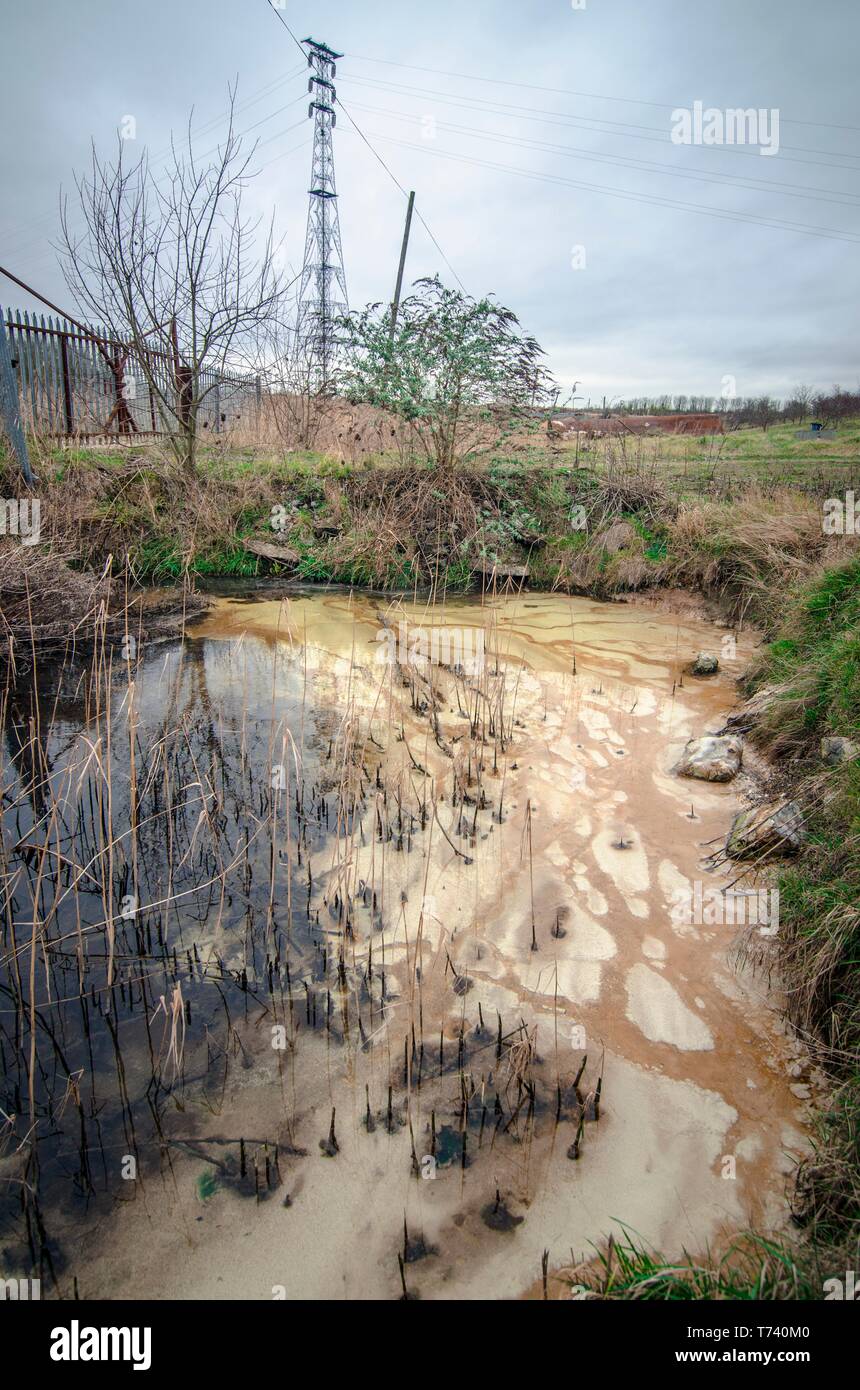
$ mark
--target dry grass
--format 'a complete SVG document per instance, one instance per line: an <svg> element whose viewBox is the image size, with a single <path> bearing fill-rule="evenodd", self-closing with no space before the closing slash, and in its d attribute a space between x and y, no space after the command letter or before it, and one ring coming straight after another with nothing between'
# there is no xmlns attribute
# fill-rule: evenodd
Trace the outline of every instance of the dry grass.
<svg viewBox="0 0 860 1390"><path fill-rule="evenodd" d="M99 577L75 572L67 563L70 556L22 545L18 540L8 540L0 546L0 661L14 667L27 662L36 650L44 653L62 650L68 643L88 638L104 613L111 589L110 576L105 573Z"/></svg>
<svg viewBox="0 0 860 1390"><path fill-rule="evenodd" d="M391 551L407 542L410 550L420 561L427 574L433 575L444 561L476 541L481 528L480 507L497 508L496 492L486 474L480 470L461 468L442 475L437 470L409 467L365 474L348 479L345 486L347 505L374 537L383 551Z"/></svg>
<svg viewBox="0 0 860 1390"><path fill-rule="evenodd" d="M116 568L127 560L143 578L174 579L198 573L249 576L258 573L259 562L244 549L243 536L270 534L272 507L285 504L290 515L282 539L300 555L300 578L403 589L436 584L465 589L477 558L530 565L532 586L603 596L665 584L702 591L722 602L728 618L774 628L786 589L857 544L823 534L819 500L793 489L749 485L730 500L680 500L658 465L612 439L599 469L555 473L552 468L461 466L446 472L392 458L382 467L363 460L357 469L313 458L290 460L279 443L280 461L226 452L226 441L214 448L194 479L181 474L155 445L114 459L67 457L60 472L45 467L41 484L43 530L52 546L84 567L100 571L110 555ZM621 518L628 523L628 537L618 550L604 545L604 531ZM588 517L585 529L574 535L569 512L580 504ZM368 439L369 424L357 427L344 405L343 429ZM375 444L387 427L375 422Z"/></svg>
<svg viewBox="0 0 860 1390"><path fill-rule="evenodd" d="M409 452L410 440L408 426L381 410L365 405L353 405L343 399L323 400L296 393L282 392L264 398L261 414L238 422L229 431L228 439L231 447L258 449L283 454L311 448L339 461L355 464L389 455L395 460L404 461Z"/></svg>
<svg viewBox="0 0 860 1390"><path fill-rule="evenodd" d="M156 632L181 631L187 617L204 609L207 600L183 590L153 599L136 587L128 569L115 579L110 561L99 574L81 573L71 567L72 556L48 547L23 547L16 539L0 543L0 669L13 679L22 672L36 666L38 658L58 658L131 636L137 643Z"/></svg>
<svg viewBox="0 0 860 1390"><path fill-rule="evenodd" d="M724 600L736 620L749 616L771 628L782 610L786 588L808 574L830 544L829 556L833 556L832 539L823 535L820 505L790 489L769 495L754 487L730 506L712 502L683 503L670 526L670 564L666 575L673 584L703 591Z"/></svg>

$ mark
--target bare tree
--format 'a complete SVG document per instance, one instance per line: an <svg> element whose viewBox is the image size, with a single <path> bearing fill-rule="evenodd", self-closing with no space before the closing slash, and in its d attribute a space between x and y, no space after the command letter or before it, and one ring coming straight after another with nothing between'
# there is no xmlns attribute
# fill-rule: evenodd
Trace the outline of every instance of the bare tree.
<svg viewBox="0 0 860 1390"><path fill-rule="evenodd" d="M811 401L811 410L826 426L835 425L848 419L855 418L860 414L860 391L845 391L837 384L830 391L817 393Z"/></svg>
<svg viewBox="0 0 860 1390"><path fill-rule="evenodd" d="M814 392L811 387L801 384L794 388L789 399L785 405L784 412L788 418L797 423L802 423L803 419L808 415Z"/></svg>
<svg viewBox="0 0 860 1390"><path fill-rule="evenodd" d="M190 122L182 145L173 142L165 171L154 174L146 151L129 167L125 141L120 140L115 162L103 161L93 144L91 172L74 180L84 230L76 230L65 198L61 204L62 235L59 248L66 282L75 298L115 340L128 345L156 403L176 460L193 475L195 471L203 401L217 386L219 374L237 368L259 339L261 328L277 314L283 293L273 261L272 231L258 238L259 222L246 220L241 206L256 145L246 154L234 129L235 88L229 91L229 123L222 144L200 157L194 151Z"/></svg>
<svg viewBox="0 0 860 1390"><path fill-rule="evenodd" d="M779 409L777 402L767 394L755 399L753 410L754 423L765 432L778 419Z"/></svg>
<svg viewBox="0 0 860 1390"><path fill-rule="evenodd" d="M318 361L312 346L303 344L294 331L284 332L279 318L271 324L261 345L261 355L266 364L266 412L282 445L287 448L312 449L332 409L333 389L323 394L318 387Z"/></svg>

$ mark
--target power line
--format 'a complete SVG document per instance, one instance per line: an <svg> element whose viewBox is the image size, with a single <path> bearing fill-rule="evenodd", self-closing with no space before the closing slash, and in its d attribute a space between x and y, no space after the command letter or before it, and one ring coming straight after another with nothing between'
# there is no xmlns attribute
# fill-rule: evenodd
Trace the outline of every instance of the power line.
<svg viewBox="0 0 860 1390"><path fill-rule="evenodd" d="M591 117L498 101L489 101L483 98L446 93L402 83L394 83L358 76L347 78L348 83L372 88L379 91L431 97L445 105L462 106L468 109L490 109L501 115L514 113L531 120L550 117L552 123L562 123L569 127L616 138L647 140L665 145L667 141L667 133L662 127L652 127L630 122L618 122L596 117ZM799 163L825 169L841 169L854 174L860 173L860 168L851 165L823 163L818 159L805 159L783 154L783 150L791 147L781 146L776 157L785 162ZM700 147L757 159L761 158L759 151L738 145L702 146ZM860 159L860 156L844 153L810 151L800 147L802 153L832 153L833 158ZM599 130L594 128L598 126L618 126L620 130Z"/></svg>
<svg viewBox="0 0 860 1390"><path fill-rule="evenodd" d="M65 321L78 329L88 338L97 343L103 343L112 341L96 333L62 309L12 272L7 268L0 265L0 275L13 282L34 298L47 307L54 310ZM165 324L156 325L142 336L146 336L165 327ZM299 277L295 276L284 288L284 292L290 288Z"/></svg>
<svg viewBox="0 0 860 1390"><path fill-rule="evenodd" d="M307 60L308 56L304 48L292 30L278 7L270 0L266 0L270 8L281 23L303 57L304 65L307 66Z"/></svg>
<svg viewBox="0 0 860 1390"><path fill-rule="evenodd" d="M588 99L649 106L662 109L676 110L684 105L680 102L669 103L636 98L594 93L551 87L541 84L526 83L471 74L452 72L435 68L370 57L365 55L354 55L357 60L429 73L469 81L545 92ZM858 126L833 123L804 121L796 118L781 117L786 123L812 126L818 128L845 130L855 132L860 131Z"/></svg>
<svg viewBox="0 0 860 1390"><path fill-rule="evenodd" d="M256 94L234 108L234 114L244 111L269 95L279 86L285 85L296 77L303 69L303 65L299 65L284 77L280 77L258 89ZM34 228L56 217L56 212L39 214L23 222L4 232L4 236L16 237L29 232ZM209 120L192 132L195 137L205 134L229 118L230 111ZM240 138L259 125L279 114L295 103L289 103L285 106L277 109L240 133ZM155 163L165 158L171 153L171 147L167 146L150 157Z"/></svg>
<svg viewBox="0 0 860 1390"><path fill-rule="evenodd" d="M378 152L373 146L341 100L341 106L357 133L379 162L401 193L408 199L409 195ZM415 212L446 265L464 292L468 293L464 284L457 273L425 219L420 208L416 202Z"/></svg>
<svg viewBox="0 0 860 1390"><path fill-rule="evenodd" d="M301 149L306 149L311 142L310 138L305 138L297 144L293 146L288 150L281 152L259 166L259 171L269 167L274 163ZM303 120L294 126L289 127L288 131L280 132L279 134L286 134L290 130L296 129L300 125L304 124Z"/></svg>
<svg viewBox="0 0 860 1390"><path fill-rule="evenodd" d="M285 86L303 71L303 65L298 65L287 74L257 89L257 94L242 102L231 111L227 111L200 126L193 134L199 137L231 118L230 116L246 110L272 93L278 86ZM242 135L296 103L292 102L277 109L245 129ZM153 158L157 161L166 158L171 153L172 145L158 152Z"/></svg>
<svg viewBox="0 0 860 1390"><path fill-rule="evenodd" d="M301 93L298 97L269 113L241 131L237 132L234 137L237 141L245 138L250 132L304 100L305 93ZM302 125L304 121L299 121L290 126L256 142L254 147L255 151L275 139L279 138ZM220 146L216 145L196 156L197 159L204 159L217 152ZM157 185L163 182L169 175L169 170L165 169L152 180ZM31 224L23 223L11 234L13 238L24 233ZM166 148L150 159L157 161L169 155L171 146ZM57 215L56 214L42 214L32 223L43 222ZM21 254L21 250L13 245L5 248L13 254ZM230 117L228 112L209 124L217 124ZM247 109L253 102L249 101L236 108L237 111ZM294 78L303 69L299 67L290 73L290 79ZM274 161L269 161L259 167L264 168ZM197 133L201 134L207 127L201 127ZM273 84L267 84L266 91L271 88ZM262 99L258 96L254 101Z"/></svg>
<svg viewBox="0 0 860 1390"><path fill-rule="evenodd" d="M815 227L809 224L792 222L785 219L765 219L749 214L737 213L727 209L715 209L665 198L659 195L639 194L575 180L559 175L542 174L495 162L477 159L384 135L377 136L387 142L459 162L509 173L535 180L599 192L611 196L655 206L663 206L753 225L860 244L860 237L835 229Z"/></svg>
<svg viewBox="0 0 860 1390"><path fill-rule="evenodd" d="M306 54L296 40L304 61L285 75L279 77L257 89L255 94L231 110L205 123L193 133L197 136L203 134L227 120L231 115L248 109L280 86L285 85L301 73L306 67ZM251 131L292 107L304 99L304 92L299 97L272 111L237 134L235 139L242 139ZM56 213L43 213L32 219L20 224L5 234L13 239L54 218ZM276 138L280 138L303 123L297 123L256 144L255 148L259 148ZM167 157L173 148L171 144L150 157L155 163ZM276 160L302 147L303 142L262 165L261 169L267 167ZM197 157L203 159L216 152L219 146L214 146ZM167 170L154 180L159 184L166 176ZM16 253L16 248L12 246L12 253ZM276 8L275 14L282 18ZM289 32L289 26L282 20Z"/></svg>
<svg viewBox="0 0 860 1390"><path fill-rule="evenodd" d="M29 266L38 266L47 262L50 256L56 254L56 248L49 242L36 256L28 256L20 249L6 247L6 252L17 258L23 257ZM255 151L304 125L304 118L256 143ZM256 172L261 172L279 160L306 146L307 141L302 141L259 165ZM157 185L164 181L170 171L165 171L153 181ZM75 230L79 234L83 233L85 227L78 225ZM198 157L202 159L218 148L214 148ZM247 132L241 132L237 138L241 138Z"/></svg>
<svg viewBox="0 0 860 1390"><path fill-rule="evenodd" d="M342 102L339 103L358 134L380 163L400 191L408 199L408 194L392 172L384 160L355 121L350 112ZM464 292L468 293L466 287L451 263L425 219L420 208L416 202L415 212L443 259L446 265Z"/></svg>
<svg viewBox="0 0 860 1390"><path fill-rule="evenodd" d="M431 239L449 270L457 281L464 293L468 294L466 287L449 260L437 239L433 233L421 212L420 208L416 204L415 209L418 217Z"/></svg>
<svg viewBox="0 0 860 1390"><path fill-rule="evenodd" d="M674 177L731 186L757 192L773 192L781 196L790 196L855 208L860 207L860 194L843 193L839 190L804 190L798 185L750 179L712 171L698 170L677 170L662 162L638 160L624 155L598 154L578 146L562 145L510 135L500 131L484 131L477 128L438 121L439 127L456 133L507 144L514 143L526 148L532 148L618 167L629 167L650 172L654 171ZM359 109L372 113L412 122L421 122L424 117L411 113L357 103Z"/></svg>

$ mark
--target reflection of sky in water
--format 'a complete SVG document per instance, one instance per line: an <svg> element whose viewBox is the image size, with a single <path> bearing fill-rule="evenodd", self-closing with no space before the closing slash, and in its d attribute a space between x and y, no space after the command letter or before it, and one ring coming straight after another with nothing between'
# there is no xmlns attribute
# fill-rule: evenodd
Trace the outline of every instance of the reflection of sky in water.
<svg viewBox="0 0 860 1390"><path fill-rule="evenodd" d="M133 702L123 666L115 666L109 736L107 718L89 718L80 669L63 674L61 697L45 696L40 707L41 746L38 758L17 742L30 726L23 702L11 710L2 750L5 843L13 886L9 904L18 944L28 944L34 913L40 928L35 993L44 1025L37 1031L36 1104L45 1116L59 1104L69 1075L78 1077L85 1114L98 1115L98 1142L113 1143L122 1125L148 1125L146 1100L166 1021L158 1003L180 985L189 1020L185 1075L208 1082L207 1031L267 992L271 962L288 959L297 981L318 979L335 919L316 925L318 897L311 908L306 863L322 859L337 820L334 766L340 715L327 673L322 697L302 649L250 637L231 643L197 639L146 648L135 671ZM0 1026L6 1064L0 1106L15 1114L27 1093L26 1050L18 1045L8 932L0 965ZM39 1144L46 1187L61 1176L82 1194L90 1182L69 1132L56 1120ZM108 989L108 919L114 927L114 986ZM132 834L132 750L137 783L136 834ZM120 1055L128 1108L115 1088ZM82 1026L79 971L83 961L86 1027Z"/></svg>

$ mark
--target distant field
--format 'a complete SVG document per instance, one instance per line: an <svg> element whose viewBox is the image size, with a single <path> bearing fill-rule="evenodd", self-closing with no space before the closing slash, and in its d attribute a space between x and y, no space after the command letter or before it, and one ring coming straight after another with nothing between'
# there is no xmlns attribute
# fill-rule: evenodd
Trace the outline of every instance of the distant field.
<svg viewBox="0 0 860 1390"><path fill-rule="evenodd" d="M798 425L779 423L767 429L747 428L723 435L698 436L660 435L620 435L592 441L549 440L542 428L519 432L496 451L476 456L475 460L521 469L581 470L589 472L628 470L654 474L677 483L679 493L693 495L747 483L794 486L819 495L822 489L860 487L860 419L841 424L832 439L797 439ZM257 442L250 433L225 437L216 447L201 447L199 460L202 471L219 480L277 479L299 483L310 476L335 480L370 467L383 468L403 463L403 447L369 448L371 431L364 429L362 438L330 439L312 449L290 448L269 438ZM41 461L41 473L58 480L77 465L91 463L107 468L163 454L166 446L148 442L117 447L113 444L47 450ZM373 433L376 443L390 432L376 429Z"/></svg>
<svg viewBox="0 0 860 1390"><path fill-rule="evenodd" d="M841 424L831 439L796 438L800 425L780 423L766 429L746 428L722 435L696 436L672 435L616 436L577 446L575 440L545 442L542 448L531 450L533 461L568 465L578 460L580 467L597 468L627 464L664 473L695 486L712 480L729 479L817 486L823 479L860 483L860 419Z"/></svg>

